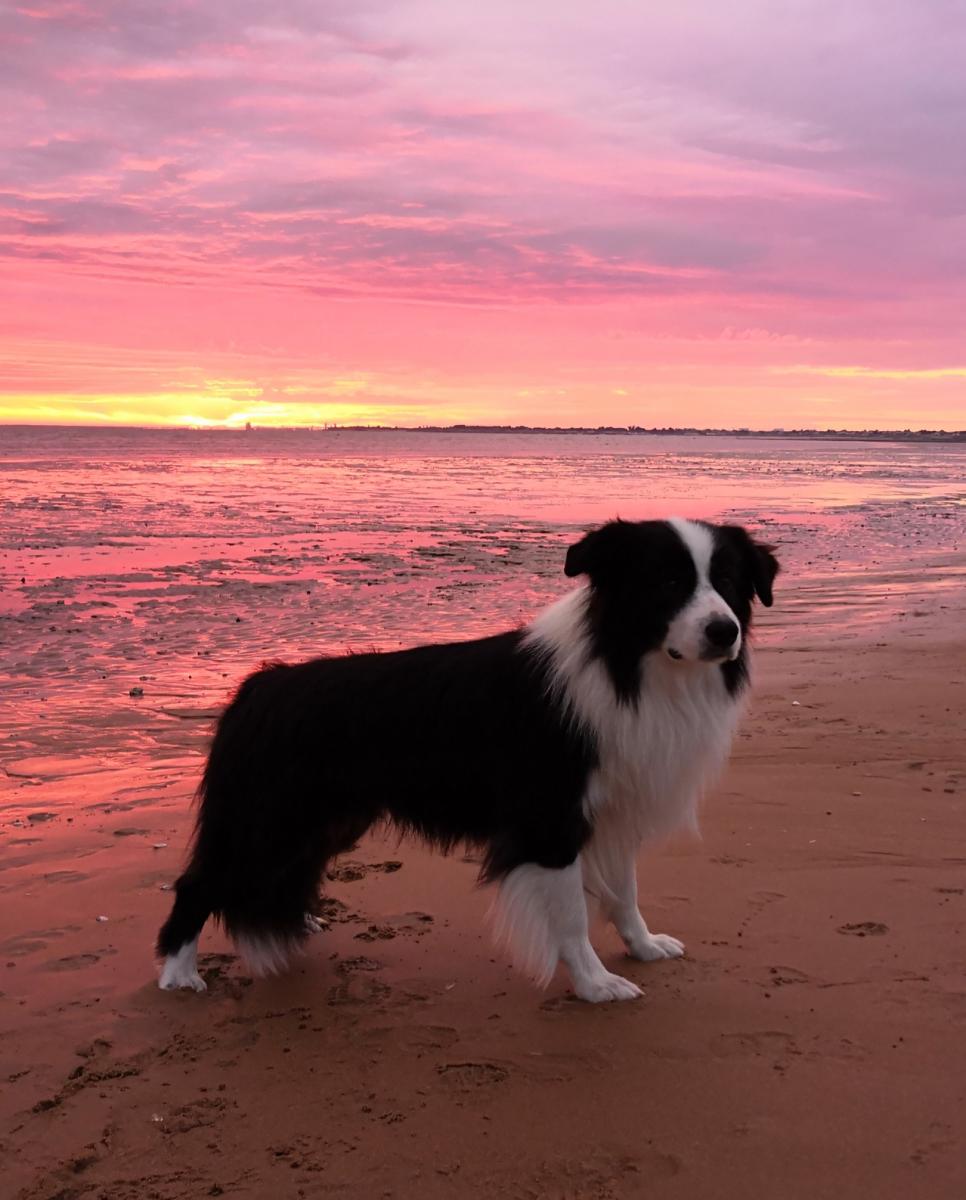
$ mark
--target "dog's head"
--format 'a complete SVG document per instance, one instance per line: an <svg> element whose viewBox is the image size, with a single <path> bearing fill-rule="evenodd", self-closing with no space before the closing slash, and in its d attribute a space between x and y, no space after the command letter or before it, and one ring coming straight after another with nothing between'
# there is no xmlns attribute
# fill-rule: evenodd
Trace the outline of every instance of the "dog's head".
<svg viewBox="0 0 966 1200"><path fill-rule="evenodd" d="M779 567L771 546L757 541L741 526L673 519L665 521L613 521L587 534L568 550L565 567L567 576L587 575L591 589L590 617L600 653L609 658L619 645L639 655L661 649L673 660L684 663L720 664L738 659L751 622L752 606L756 597L766 606L773 604L772 586Z"/></svg>

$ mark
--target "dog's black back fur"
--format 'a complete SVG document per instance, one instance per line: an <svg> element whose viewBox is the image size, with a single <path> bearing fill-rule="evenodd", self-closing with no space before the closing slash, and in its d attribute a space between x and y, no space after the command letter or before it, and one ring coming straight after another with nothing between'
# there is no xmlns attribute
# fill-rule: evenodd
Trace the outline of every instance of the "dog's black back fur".
<svg viewBox="0 0 966 1200"><path fill-rule="evenodd" d="M220 918L228 932L297 941L304 933L304 914L314 909L320 879L330 858L349 849L368 828L384 817L446 851L462 841L483 849L482 879L496 880L524 862L559 868L572 862L591 831L581 806L588 774L596 763L596 747L554 701L545 663L512 632L474 641L265 667L245 680L219 721L200 789L200 808L191 862L177 885L176 908L158 936L158 954L171 954L196 935L210 913Z"/></svg>

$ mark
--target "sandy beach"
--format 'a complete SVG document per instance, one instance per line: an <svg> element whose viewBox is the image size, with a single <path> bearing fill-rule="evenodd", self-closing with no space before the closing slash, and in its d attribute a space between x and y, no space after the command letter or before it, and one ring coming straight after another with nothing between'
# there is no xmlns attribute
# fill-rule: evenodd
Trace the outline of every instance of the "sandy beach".
<svg viewBox="0 0 966 1200"><path fill-rule="evenodd" d="M646 966L623 958L613 931L598 931L605 961L646 988L643 1001L594 1007L574 1000L561 976L540 993L493 952L471 860L433 857L392 837L368 839L335 867L319 909L329 923L288 977L254 982L222 936L206 931L200 960L208 994L159 992L150 948L190 833L190 805L212 719L232 683L274 643L282 654L315 653L323 622L333 650L362 637L374 645L502 627L563 589L556 562L568 522L510 526L490 516L418 536L395 567L384 558L395 531L339 548L334 531L276 529L286 580L230 571L229 533L213 527L180 534L212 539L197 559L221 564L229 581L213 602L173 555L145 552L143 579L130 510L112 548L98 530L70 554L114 557L110 575L66 571L63 530L16 541L10 516L3 546L6 704L0 796L0 1146L5 1194L23 1200L180 1200L191 1197L507 1197L525 1200L623 1200L630 1197L957 1198L966 1194L966 990L963 943L966 914L963 519L961 502L928 497L830 514L818 504L775 521L786 567L774 609L761 619L754 697L727 774L703 808L702 835L648 850L639 866L642 907L651 925L685 940L687 957ZM324 567L298 540L324 546ZM432 549L452 559L442 579ZM38 485L22 465L24 495Z"/></svg>
<svg viewBox="0 0 966 1200"><path fill-rule="evenodd" d="M966 1200L966 0L469 2L457 0L14 0L0 17L0 1200ZM442 856L391 828L388 815L452 851ZM193 855L200 790L206 819Z"/></svg>

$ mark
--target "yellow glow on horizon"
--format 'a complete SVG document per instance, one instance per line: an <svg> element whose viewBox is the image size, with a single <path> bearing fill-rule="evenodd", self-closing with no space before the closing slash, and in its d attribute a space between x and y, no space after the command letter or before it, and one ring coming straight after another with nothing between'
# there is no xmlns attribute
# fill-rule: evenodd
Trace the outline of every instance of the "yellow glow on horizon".
<svg viewBox="0 0 966 1200"><path fill-rule="evenodd" d="M539 373L478 378L384 374L357 368L336 373L310 369L266 370L263 376L219 368L194 372L190 382L182 383L175 372L156 372L165 381L155 390L125 383L99 391L0 391L0 424L170 427L220 429L370 425L406 427L464 424L550 427L607 426L730 428L738 425L765 430L779 424L789 428L958 428L962 422L949 420L949 392L966 374L966 367L952 366L919 370L851 365L770 365L738 376L714 363L682 372L654 368L637 378L600 378L592 368L568 383Z"/></svg>
<svg viewBox="0 0 966 1200"><path fill-rule="evenodd" d="M816 375L833 378L907 380L915 381L966 378L966 367L951 367L908 369L877 368L855 365L831 366L794 365L771 368L771 373L783 375L794 374Z"/></svg>
<svg viewBox="0 0 966 1200"><path fill-rule="evenodd" d="M72 395L64 394L0 395L0 424L44 425L137 426L185 428L239 429L249 425L266 428L316 427L326 425L388 425L451 424L469 420L457 406L367 403L363 397L355 401L349 398L360 390L356 387L344 388L345 400L287 401L283 397L311 389L280 389L273 399L260 400L262 388L247 386L222 390L217 384L212 390L178 393ZM503 418L494 415L494 423ZM344 389L331 389L337 394Z"/></svg>

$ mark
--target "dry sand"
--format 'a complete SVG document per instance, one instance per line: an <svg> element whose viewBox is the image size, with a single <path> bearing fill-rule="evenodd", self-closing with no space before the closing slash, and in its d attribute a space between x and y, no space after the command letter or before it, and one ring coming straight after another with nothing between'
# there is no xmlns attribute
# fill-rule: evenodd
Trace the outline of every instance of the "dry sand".
<svg viewBox="0 0 966 1200"><path fill-rule="evenodd" d="M647 853L640 866L642 905L653 926L686 939L688 957L649 966L622 959L613 933L599 934L606 961L647 988L640 1002L590 1007L571 998L562 977L540 994L492 952L483 924L488 895L473 888L474 866L389 841L366 842L327 886L330 925L287 978L253 982L219 934L205 934L200 964L210 988L204 996L158 992L149 951L189 830L188 804L208 726L200 714L181 714L183 752L160 767L105 777L102 758L20 763L22 788L40 789L55 816L5 824L0 915L0 1153L4 1195L40 1200L230 1197L494 1197L611 1200L627 1197L961 1197L966 1194L966 1034L964 817L962 600L906 613L890 631L844 644L815 636L760 651L755 701L725 780L706 806L702 838ZM786 595L786 627L813 597Z"/></svg>

